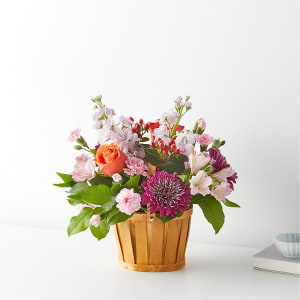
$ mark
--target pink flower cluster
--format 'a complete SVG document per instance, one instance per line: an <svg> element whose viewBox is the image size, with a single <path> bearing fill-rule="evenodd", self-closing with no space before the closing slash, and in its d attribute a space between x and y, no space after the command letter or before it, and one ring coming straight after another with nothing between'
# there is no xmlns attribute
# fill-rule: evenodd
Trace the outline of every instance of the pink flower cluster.
<svg viewBox="0 0 300 300"><path fill-rule="evenodd" d="M124 170L125 173L131 176L138 174L145 176L147 176L147 174L146 170L148 170L148 168L146 164L145 164L143 160L135 157L128 157L125 163L126 164Z"/></svg>
<svg viewBox="0 0 300 300"><path fill-rule="evenodd" d="M81 134L81 130L82 129L78 128L76 129L70 133L70 135L68 139L69 142L73 142L80 138Z"/></svg>
<svg viewBox="0 0 300 300"><path fill-rule="evenodd" d="M139 210L141 207L141 198L140 194L136 193L134 193L134 189L131 189L123 188L117 195L115 199L117 203L117 207L120 211L129 215L130 215L134 212Z"/></svg>

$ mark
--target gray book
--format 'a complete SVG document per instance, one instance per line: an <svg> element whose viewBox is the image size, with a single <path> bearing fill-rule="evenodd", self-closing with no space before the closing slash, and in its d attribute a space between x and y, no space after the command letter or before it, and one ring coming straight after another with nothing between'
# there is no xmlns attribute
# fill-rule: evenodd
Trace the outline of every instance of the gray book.
<svg viewBox="0 0 300 300"><path fill-rule="evenodd" d="M287 258L281 255L274 244L261 251L253 256L253 260L254 268L258 270L270 271L288 274L295 275L300 275L300 259Z"/></svg>

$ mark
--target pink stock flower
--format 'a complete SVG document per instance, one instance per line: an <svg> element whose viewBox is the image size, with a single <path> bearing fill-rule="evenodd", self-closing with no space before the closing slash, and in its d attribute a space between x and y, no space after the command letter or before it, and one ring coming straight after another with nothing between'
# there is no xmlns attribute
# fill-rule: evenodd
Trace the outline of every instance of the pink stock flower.
<svg viewBox="0 0 300 300"><path fill-rule="evenodd" d="M190 181L191 185L191 193L192 195L201 194L204 196L210 193L209 187L212 183L212 178L207 175L207 173L201 170L196 174L198 175L192 177Z"/></svg>
<svg viewBox="0 0 300 300"><path fill-rule="evenodd" d="M81 134L81 130L82 129L78 128L76 129L70 133L68 140L69 142L73 142L77 140L79 137L80 139Z"/></svg>
<svg viewBox="0 0 300 300"><path fill-rule="evenodd" d="M128 157L125 163L125 165L124 172L127 174L133 176L131 175L139 174L145 176L147 175L146 171L148 168L144 161L138 158L134 157Z"/></svg>
<svg viewBox="0 0 300 300"><path fill-rule="evenodd" d="M98 227L100 224L101 219L99 215L93 215L90 220L90 224L96 227Z"/></svg>
<svg viewBox="0 0 300 300"><path fill-rule="evenodd" d="M225 197L231 194L232 190L230 187L230 184L226 182L222 182L221 184L216 186L212 189L211 194L219 201L225 203L226 201Z"/></svg>
<svg viewBox="0 0 300 300"><path fill-rule="evenodd" d="M213 137L208 135L209 134L205 134L201 135L197 134L195 138L198 143L202 146L207 146L214 141L214 138Z"/></svg>
<svg viewBox="0 0 300 300"><path fill-rule="evenodd" d="M74 170L72 173L72 177L75 182L80 182L95 177L95 168L96 166L94 160L93 162L93 158L84 153L81 154L81 155L75 158L76 162L75 167L74 165Z"/></svg>
<svg viewBox="0 0 300 300"><path fill-rule="evenodd" d="M120 174L116 173L112 175L112 178L114 182L120 182L122 178L122 176Z"/></svg>
<svg viewBox="0 0 300 300"><path fill-rule="evenodd" d="M202 129L203 132L206 128L206 123L204 119L203 118L199 118L198 121L198 127Z"/></svg>
<svg viewBox="0 0 300 300"><path fill-rule="evenodd" d="M115 199L118 204L116 206L120 211L121 212L131 215L133 212L138 211L141 207L141 198L140 194L136 193L134 193L134 189L133 188L131 189L123 188L117 195Z"/></svg>

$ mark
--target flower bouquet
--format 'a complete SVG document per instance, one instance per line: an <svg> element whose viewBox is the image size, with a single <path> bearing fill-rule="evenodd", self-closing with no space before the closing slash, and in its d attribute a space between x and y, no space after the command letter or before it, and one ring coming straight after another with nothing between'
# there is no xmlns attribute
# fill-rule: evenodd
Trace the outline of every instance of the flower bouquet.
<svg viewBox="0 0 300 300"><path fill-rule="evenodd" d="M185 250L187 244L193 206L198 205L217 234L225 222L222 204L231 207L240 207L226 198L233 190L238 176L221 153L219 148L226 143L205 133L206 124L203 118L197 120L192 130L186 129L181 123L182 118L192 107L189 97L184 100L179 96L175 101L175 107L168 113L164 113L156 122L145 122L141 119L137 122L131 117L121 116L116 122L115 111L102 103L102 96L93 98L95 127L99 134L97 145L91 148L81 134L81 130L77 129L70 134L69 141L77 144L73 148L83 152L76 158L76 162L72 174L57 173L63 181L55 186L69 188L67 198L68 202L78 208L79 214L71 218L68 228L68 236L84 231L89 228L93 236L100 240L105 237L113 226L119 253L119 262L123 268L140 271L171 271L181 269L185 264Z"/></svg>

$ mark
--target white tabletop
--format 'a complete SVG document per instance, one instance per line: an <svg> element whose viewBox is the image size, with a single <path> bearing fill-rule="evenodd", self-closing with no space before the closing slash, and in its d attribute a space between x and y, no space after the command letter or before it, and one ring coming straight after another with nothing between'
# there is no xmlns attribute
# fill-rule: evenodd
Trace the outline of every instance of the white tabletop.
<svg viewBox="0 0 300 300"><path fill-rule="evenodd" d="M252 256L260 249L210 245L190 242L187 249L186 268L180 271L163 273L149 273L135 272L121 269L118 265L117 250L112 236L98 243L88 232L73 237L69 239L65 231L40 229L1 225L0 230L0 300L50 300L121 299L166 299L241 300L269 300L273 299L288 300L299 299L299 277L269 272L257 271L252 268Z"/></svg>

